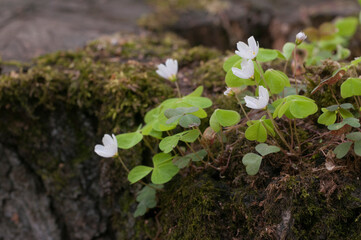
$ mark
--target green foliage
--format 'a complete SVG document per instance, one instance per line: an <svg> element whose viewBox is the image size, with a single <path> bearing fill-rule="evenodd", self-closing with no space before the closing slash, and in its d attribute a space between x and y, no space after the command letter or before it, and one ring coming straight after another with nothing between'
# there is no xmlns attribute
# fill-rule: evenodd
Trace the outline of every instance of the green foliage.
<svg viewBox="0 0 361 240"><path fill-rule="evenodd" d="M318 108L314 101L314 100L311 99L304 96L296 95L291 95L281 99L280 99L276 101L272 104L275 108L273 115L274 118L277 117L281 118L284 115L290 119L298 118L299 119L305 118L317 112Z"/></svg>
<svg viewBox="0 0 361 240"><path fill-rule="evenodd" d="M172 151L178 144L178 143L180 140L184 142L193 142L197 139L199 135L199 131L195 129L191 130L190 130L179 133L172 136L164 137L166 138L162 139L159 145L159 147L164 153L168 153Z"/></svg>
<svg viewBox="0 0 361 240"><path fill-rule="evenodd" d="M144 186L142 190L140 190L137 194L136 200L138 203L136 210L134 213L134 217L142 216L146 213L147 209L153 208L155 207L157 203L156 196L156 189L162 189L164 185L159 185L151 184L148 186Z"/></svg>
<svg viewBox="0 0 361 240"><path fill-rule="evenodd" d="M269 119L265 119L265 115L259 120L252 120L247 122L248 127L245 132L245 136L248 140L253 141L255 140L262 143L266 141L269 134L273 136L275 136L274 127L271 120Z"/></svg>
<svg viewBox="0 0 361 240"><path fill-rule="evenodd" d="M336 119L337 119L337 115L336 111L330 111L326 108L323 108L321 109L323 113L320 115L317 121L319 124L323 124L327 126L328 126L335 123Z"/></svg>
<svg viewBox="0 0 361 240"><path fill-rule="evenodd" d="M185 128L189 128L193 127L198 126L201 124L201 120L198 117L191 114L189 114L180 118L179 122L180 126L184 127Z"/></svg>
<svg viewBox="0 0 361 240"><path fill-rule="evenodd" d="M120 134L116 136L118 147L122 149L129 149L136 145L137 144L143 139L143 135L139 132L141 131L135 131L137 132L130 133Z"/></svg>
<svg viewBox="0 0 361 240"><path fill-rule="evenodd" d="M239 65L242 60L242 58L236 54L228 58L227 59L224 63L223 65L223 69L225 72L229 72L234 65L238 62L239 62Z"/></svg>
<svg viewBox="0 0 361 240"><path fill-rule="evenodd" d="M175 158L169 154L165 153L158 153L152 158L153 162L153 168L141 165L134 168L129 172L128 176L128 180L132 183L134 183L140 180L146 176L152 171L151 179L154 184L162 184L167 182L171 180L173 176L177 174L179 170L179 168L172 163L172 159Z"/></svg>
<svg viewBox="0 0 361 240"><path fill-rule="evenodd" d="M232 110L228 110L216 109L213 113L210 119L210 125L212 129L216 132L218 132L220 131L222 126L225 127L233 126L233 125L237 124L240 120L240 116L238 112Z"/></svg>
<svg viewBox="0 0 361 240"><path fill-rule="evenodd" d="M340 159L344 157L348 153L351 148L352 144L354 144L354 151L357 156L361 156L361 132L353 132L348 134L347 133L346 138L351 141L341 143L333 150L336 155L336 157Z"/></svg>
<svg viewBox="0 0 361 240"><path fill-rule="evenodd" d="M153 129L154 130L159 132L168 131L173 129L177 126L178 120L181 127L188 128L194 126L198 126L200 123L200 118L204 118L208 116L204 109L209 107L212 105L212 101L209 99L204 97L200 97L203 91L203 87L199 87L193 92L181 98L171 98L161 103L158 107L151 110L146 114L144 120L146 124L143 129L143 135L149 135ZM197 107L198 111L195 111Z"/></svg>
<svg viewBox="0 0 361 240"><path fill-rule="evenodd" d="M189 165L190 161L196 162L201 161L202 161L207 154L206 150L202 149L197 152L188 154L182 157L176 157L173 162L179 169L181 169Z"/></svg>
<svg viewBox="0 0 361 240"><path fill-rule="evenodd" d="M292 56L293 50L294 50L296 46L295 43L287 42L283 47L283 55L285 56L286 60L289 60Z"/></svg>
<svg viewBox="0 0 361 240"><path fill-rule="evenodd" d="M269 49L259 48L259 51L257 57L256 56L257 61L262 62L269 62L278 58L285 60L285 56L277 50L271 49Z"/></svg>
<svg viewBox="0 0 361 240"><path fill-rule="evenodd" d="M244 155L242 159L242 163L246 166L246 171L248 175L255 175L258 173L263 157L269 154L279 152L280 148L276 146L271 146L263 143L256 145L256 150L261 156L257 154L253 153L248 153Z"/></svg>
<svg viewBox="0 0 361 240"><path fill-rule="evenodd" d="M341 84L341 96L344 98L346 98L354 96L361 96L361 79L359 78L349 78Z"/></svg>
<svg viewBox="0 0 361 240"><path fill-rule="evenodd" d="M267 84L261 84L266 87L267 85L270 89L272 94L276 94L281 93L284 89L286 87L290 87L290 84L289 79L286 74L280 71L272 69L269 69L265 72L264 77Z"/></svg>
<svg viewBox="0 0 361 240"><path fill-rule="evenodd" d="M343 119L343 121L339 123L335 123L328 126L328 129L331 130L338 130L345 126L345 125L349 125L353 127L358 128L361 126L359 121L360 120L353 117L351 117L349 118Z"/></svg>
<svg viewBox="0 0 361 240"><path fill-rule="evenodd" d="M257 174L258 172L262 161L262 157L257 154L253 153L248 153L242 157L242 162L246 167L247 174L252 176Z"/></svg>
<svg viewBox="0 0 361 240"><path fill-rule="evenodd" d="M348 38L350 38L355 34L357 27L358 23L358 19L355 17L348 17L339 19L335 22L335 26L336 26L338 30L337 34L340 36Z"/></svg>
<svg viewBox="0 0 361 240"><path fill-rule="evenodd" d="M132 184L137 182L149 174L153 169L153 168L146 166L144 166L140 165L135 167L130 171L128 175L128 179L130 182Z"/></svg>
<svg viewBox="0 0 361 240"><path fill-rule="evenodd" d="M358 23L358 19L354 17L339 18L335 23L322 23L318 29L311 27L304 30L308 37L311 43L303 43L298 47L307 51L306 65L319 65L321 61L329 58L333 60L340 60L345 59L350 56L350 51L344 46L347 46L349 40L354 34L357 28Z"/></svg>
<svg viewBox="0 0 361 240"><path fill-rule="evenodd" d="M269 154L279 152L280 150L280 148L276 146L271 146L263 143L259 143L261 144L258 144L255 148L258 153L262 155L260 156L265 156Z"/></svg>
<svg viewBox="0 0 361 240"><path fill-rule="evenodd" d="M353 142L345 142L340 144L333 150L336 155L336 157L340 159L344 157L347 154L351 147L352 143Z"/></svg>
<svg viewBox="0 0 361 240"><path fill-rule="evenodd" d="M169 154L163 153L157 153L153 158L153 162L154 166L152 174L151 179L154 184L163 184L169 181L178 173L179 169L178 167L174 165L172 161L173 157Z"/></svg>
<svg viewBox="0 0 361 240"><path fill-rule="evenodd" d="M317 122L320 124L323 124L327 126L331 125L335 123L337 118L337 116L338 112L343 119L355 117L353 115L348 109L354 109L353 105L349 103L343 103L345 104L337 105L332 105L326 108L322 108L321 111L323 112L319 117Z"/></svg>

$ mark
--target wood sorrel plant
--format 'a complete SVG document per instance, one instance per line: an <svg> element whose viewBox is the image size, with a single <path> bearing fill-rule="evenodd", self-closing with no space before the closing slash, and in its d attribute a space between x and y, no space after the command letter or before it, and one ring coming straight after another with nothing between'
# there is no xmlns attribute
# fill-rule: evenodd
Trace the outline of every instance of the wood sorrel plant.
<svg viewBox="0 0 361 240"><path fill-rule="evenodd" d="M247 44L242 42L238 42L236 54L228 58L222 67L226 72L225 82L227 86L225 97L235 97L241 109L214 109L209 119L209 125L203 132L199 127L202 121L208 117L206 109L212 107L212 101L208 98L202 97L203 87L199 87L186 96L182 96L177 80L178 64L176 60L168 59L165 64L160 64L157 71L158 75L174 83L178 93L178 97L165 100L156 107L147 112L144 118L144 125L139 127L135 132L121 134L114 136L104 135L103 144L95 146L95 152L102 157L116 157L128 173L128 179L131 184L138 183L145 185L136 196L138 205L134 215L139 216L145 214L147 210L156 206L157 202L156 193L163 190L163 185L171 180L181 169L189 167L200 169L209 167L221 172L225 171L225 166L220 166L222 155L227 147L226 134L233 131L239 133L238 129L246 127L245 132L239 135L240 139L244 137L248 140L260 142L254 147L257 153L243 153L242 161L245 166L245 170L250 176L258 173L262 161L267 155L281 151L288 155L300 156L302 149L296 126L299 119L303 119L317 112L318 108L314 100L302 95L286 93L285 88L291 88L290 79L285 72L273 69L263 69L261 63L269 62L278 58L287 62L293 58L289 48L285 46L286 51L281 52L277 50L260 48L254 37L250 37ZM347 125L359 128L359 122L349 110L353 108L352 104L339 104L336 97L336 104L322 109L323 113L317 122L327 125L329 129L337 129ZM118 154L118 148L126 150L142 141L153 152L152 164L148 166L143 165L133 166L130 171ZM355 154L361 154L361 136L358 132L347 135L348 142L343 142L335 150L339 158L346 155L353 143ZM361 104L359 100L361 79L354 77L346 80L341 87L341 97L354 97L357 104ZM361 60L357 59L334 74L338 79L341 71L346 72L358 64ZM217 137L222 148L222 151L212 152L211 146ZM244 96L245 87L255 92L255 96ZM301 33L295 42L295 47L307 37ZM337 123L337 115L344 120ZM293 81L297 83L295 73ZM258 114L249 114L254 112Z"/></svg>

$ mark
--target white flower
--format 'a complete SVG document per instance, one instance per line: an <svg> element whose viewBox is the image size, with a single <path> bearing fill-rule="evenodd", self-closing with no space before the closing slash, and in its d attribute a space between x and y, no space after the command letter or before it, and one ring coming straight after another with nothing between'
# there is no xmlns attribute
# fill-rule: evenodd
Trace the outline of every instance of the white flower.
<svg viewBox="0 0 361 240"><path fill-rule="evenodd" d="M160 64L158 65L158 69L156 72L158 75L162 77L171 81L175 81L178 70L178 64L177 60L169 59L167 59L165 63L165 66L164 64Z"/></svg>
<svg viewBox="0 0 361 240"><path fill-rule="evenodd" d="M296 44L298 45L302 43L307 37L307 35L303 32L299 32L296 36Z"/></svg>
<svg viewBox="0 0 361 240"><path fill-rule="evenodd" d="M224 91L224 95L228 96L233 94L232 88L226 87L226 91Z"/></svg>
<svg viewBox="0 0 361 240"><path fill-rule="evenodd" d="M241 41L237 43L237 47L238 51L236 49L235 53L239 56L245 59L253 59L257 56L259 49L259 45L258 41L257 44L253 36L252 35L249 39L248 37L248 45Z"/></svg>
<svg viewBox="0 0 361 240"><path fill-rule="evenodd" d="M246 103L246 106L253 109L261 109L265 108L268 104L269 98L269 94L267 89L262 86L259 86L259 97L257 98L246 96L244 99Z"/></svg>
<svg viewBox="0 0 361 240"><path fill-rule="evenodd" d="M245 79L253 78L254 74L254 65L252 60L248 60L244 59L241 64L241 69L240 69L233 67L232 66L232 71L234 75L240 78Z"/></svg>
<svg viewBox="0 0 361 240"><path fill-rule="evenodd" d="M104 145L97 144L94 149L94 150L99 156L107 158L113 157L117 155L118 153L118 147L117 140L114 134L113 133L111 137L109 134L105 134L102 140L103 144Z"/></svg>

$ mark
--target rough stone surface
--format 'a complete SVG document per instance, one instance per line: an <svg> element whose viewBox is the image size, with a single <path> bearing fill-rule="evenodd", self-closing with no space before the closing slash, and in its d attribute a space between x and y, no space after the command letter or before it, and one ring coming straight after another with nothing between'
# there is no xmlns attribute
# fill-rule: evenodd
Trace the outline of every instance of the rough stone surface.
<svg viewBox="0 0 361 240"><path fill-rule="evenodd" d="M72 49L83 46L87 41L95 39L104 34L109 34L120 31L127 32L133 32L137 30L136 21L141 15L149 12L149 7L141 0L134 1L130 0L93 0L89 1L85 0L54 0L50 1L46 0L2 0L0 3L0 56L5 60L28 60L39 55L57 50L61 50Z"/></svg>

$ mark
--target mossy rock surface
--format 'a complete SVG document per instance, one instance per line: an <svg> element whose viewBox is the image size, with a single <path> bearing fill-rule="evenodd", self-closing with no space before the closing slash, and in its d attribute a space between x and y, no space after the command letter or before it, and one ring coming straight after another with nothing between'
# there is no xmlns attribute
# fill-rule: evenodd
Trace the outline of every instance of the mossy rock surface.
<svg viewBox="0 0 361 240"><path fill-rule="evenodd" d="M176 95L173 86L155 74L156 65L171 57L180 62L180 83L183 93L188 93L201 84L205 86L205 95L212 98L215 106L227 109L235 108L236 102L224 96L224 73L222 69L224 58L220 52L203 47L191 47L183 40L168 34L158 36L147 34L137 35L116 35L92 42L82 49L67 52L63 51L43 56L34 60L31 66L0 76L0 151L2 158L0 165L0 208L5 215L0 223L0 238L9 239L343 239L361 239L360 221L361 211L360 160L349 155L347 159L334 162L336 168L330 171L325 168L326 157L316 152L320 145L311 146L303 156L299 158L278 153L264 159L259 174L252 177L247 175L241 162L243 154L253 151L254 144L243 139L237 134L228 134L229 143L235 143L227 147L216 163L222 170L190 168L182 170L173 180L165 185L165 191L158 194L158 206L142 217L134 218L133 214L136 208L135 196L140 187L127 182L126 175L117 160L101 159L93 153L94 144L99 143L104 133L120 133L134 131L142 122L144 114L166 98ZM152 154L143 144L139 144L129 151L122 151L120 155L130 167L140 164L149 164ZM300 131L301 141L310 136L308 128ZM218 152L222 145L216 141L212 147L214 152Z"/></svg>

